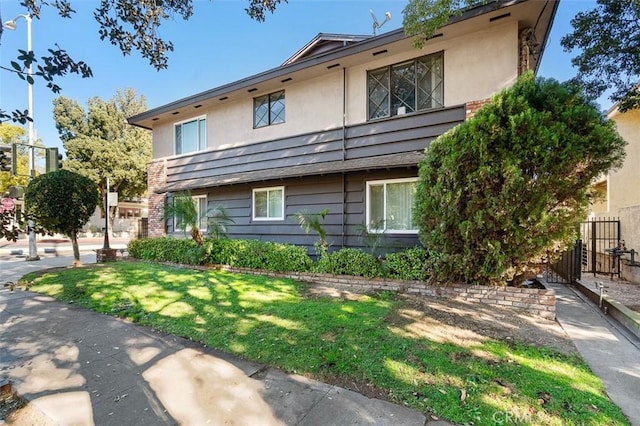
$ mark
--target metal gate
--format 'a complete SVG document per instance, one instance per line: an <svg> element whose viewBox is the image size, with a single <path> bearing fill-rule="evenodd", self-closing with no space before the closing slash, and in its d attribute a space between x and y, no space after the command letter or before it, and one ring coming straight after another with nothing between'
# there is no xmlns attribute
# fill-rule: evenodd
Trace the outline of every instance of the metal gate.
<svg viewBox="0 0 640 426"><path fill-rule="evenodd" d="M581 261L581 271L586 273L620 275L620 256L612 256L612 250L619 246L621 238L620 231L620 221L615 218L595 218L581 224L581 236L582 240Z"/></svg>
<svg viewBox="0 0 640 426"><path fill-rule="evenodd" d="M138 231L137 238L139 239L148 237L148 218L140 218L138 222Z"/></svg>
<svg viewBox="0 0 640 426"><path fill-rule="evenodd" d="M545 280L550 283L571 284L581 277L581 264L582 242L581 240L577 240L573 248L562 253L559 259L554 262L546 262L544 271L545 275Z"/></svg>

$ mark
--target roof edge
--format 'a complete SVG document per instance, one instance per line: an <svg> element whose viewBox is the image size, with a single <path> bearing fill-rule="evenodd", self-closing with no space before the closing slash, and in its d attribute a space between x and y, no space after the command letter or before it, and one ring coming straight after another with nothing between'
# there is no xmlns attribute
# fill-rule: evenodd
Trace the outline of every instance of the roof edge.
<svg viewBox="0 0 640 426"><path fill-rule="evenodd" d="M389 44L407 37L402 27L394 30L324 53L270 69L257 74L174 101L127 118L129 124L148 129L149 128L137 123L161 114L215 97L223 96L227 93L293 72L308 68L317 65L337 60L347 56ZM444 27L494 11L501 8L512 6L532 0L493 0L466 10L460 15L452 16ZM556 11L558 2L554 2L554 16ZM312 41L319 37L323 33L319 33ZM544 37L548 37L548 32Z"/></svg>

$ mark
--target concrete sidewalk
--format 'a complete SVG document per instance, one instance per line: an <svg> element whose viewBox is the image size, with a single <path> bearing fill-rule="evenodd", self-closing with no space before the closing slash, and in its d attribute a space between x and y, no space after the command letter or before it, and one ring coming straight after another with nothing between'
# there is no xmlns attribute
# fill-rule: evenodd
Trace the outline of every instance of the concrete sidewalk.
<svg viewBox="0 0 640 426"><path fill-rule="evenodd" d="M167 335L111 317L58 302L47 296L21 290L12 293L2 288L0 295L0 380L10 380L18 393L29 401L31 406L52 420L51 424L99 425L202 425L206 424L271 425L424 425L449 424L441 421L428 422L423 414L382 400L372 399L351 391L290 374L219 352L171 335ZM2 261L0 282L16 280L31 270L70 264L70 258L53 257L36 262ZM83 260L86 264L92 259L86 255Z"/></svg>
<svg viewBox="0 0 640 426"><path fill-rule="evenodd" d="M636 336L627 331L624 327L611 317L604 314L597 306L576 290L564 285L544 283L549 288L553 288L556 292L556 312L557 320L572 340L580 353L592 370L603 382L612 401L620 407L634 426L640 426L640 342Z"/></svg>

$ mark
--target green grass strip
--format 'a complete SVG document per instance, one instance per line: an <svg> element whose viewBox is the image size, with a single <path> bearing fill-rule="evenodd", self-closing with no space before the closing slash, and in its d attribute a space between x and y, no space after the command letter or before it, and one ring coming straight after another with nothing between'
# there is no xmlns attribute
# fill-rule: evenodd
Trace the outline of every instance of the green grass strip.
<svg viewBox="0 0 640 426"><path fill-rule="evenodd" d="M211 347L288 371L360 390L461 424L618 425L629 424L619 408L610 401L601 382L580 358L560 354L548 349L484 339L457 344L430 335L429 321L388 293L360 297L356 300L305 297L304 285L293 280L211 271L201 271L140 262L118 262L102 266L60 270L39 276L32 274L23 278L33 282L31 289L92 310L125 318L156 329L202 342Z"/></svg>

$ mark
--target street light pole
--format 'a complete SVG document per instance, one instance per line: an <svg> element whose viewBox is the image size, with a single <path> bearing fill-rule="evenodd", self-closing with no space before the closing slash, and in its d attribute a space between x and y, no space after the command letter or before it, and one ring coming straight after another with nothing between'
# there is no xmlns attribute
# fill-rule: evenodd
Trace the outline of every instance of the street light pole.
<svg viewBox="0 0 640 426"><path fill-rule="evenodd" d="M33 114L33 88L32 65L30 61L27 70L28 100L28 165L28 174L30 180L35 176L35 165L34 150L35 140ZM27 52L32 52L32 19L31 15L27 13L18 15L11 20L7 21L3 24L3 28L10 30L15 30L17 26L16 23L19 18L24 18L27 24ZM35 226L33 221L29 220L28 224L29 240L29 255L26 260L41 260L37 253Z"/></svg>

